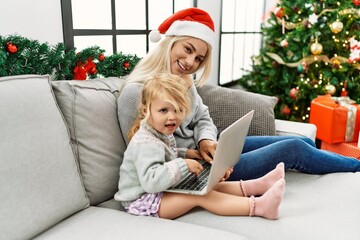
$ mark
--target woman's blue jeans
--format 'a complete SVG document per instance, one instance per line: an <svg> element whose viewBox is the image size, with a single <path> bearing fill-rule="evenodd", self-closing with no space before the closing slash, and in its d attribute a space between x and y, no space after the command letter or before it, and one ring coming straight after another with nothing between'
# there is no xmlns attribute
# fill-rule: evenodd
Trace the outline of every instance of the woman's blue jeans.
<svg viewBox="0 0 360 240"><path fill-rule="evenodd" d="M353 172L360 171L360 161L354 158L347 157L323 150L317 148L312 140L305 137L283 136L248 136L246 139L243 151L241 155L240 160L235 166L233 172L228 180L230 181L243 179L244 180L258 178L273 170L278 163L285 162L285 169L293 169L303 173L318 174L322 174L338 172Z"/></svg>

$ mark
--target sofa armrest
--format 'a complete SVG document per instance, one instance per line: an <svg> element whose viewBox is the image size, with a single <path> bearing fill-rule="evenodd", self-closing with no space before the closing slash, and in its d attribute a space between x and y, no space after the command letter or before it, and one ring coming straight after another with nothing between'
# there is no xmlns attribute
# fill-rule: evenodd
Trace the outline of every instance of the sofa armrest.
<svg viewBox="0 0 360 240"><path fill-rule="evenodd" d="M297 122L284 120L275 119L276 136L277 135L287 135L304 136L308 137L314 141L315 143L317 129L315 125L310 123Z"/></svg>

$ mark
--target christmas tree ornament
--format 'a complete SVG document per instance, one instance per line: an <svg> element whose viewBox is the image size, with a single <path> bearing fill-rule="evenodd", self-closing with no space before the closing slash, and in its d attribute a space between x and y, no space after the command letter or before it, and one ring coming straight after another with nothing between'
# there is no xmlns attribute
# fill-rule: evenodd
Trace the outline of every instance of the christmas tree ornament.
<svg viewBox="0 0 360 240"><path fill-rule="evenodd" d="M285 12L283 8L281 7L276 7L274 11L274 13L276 17L281 19L282 18L285 16Z"/></svg>
<svg viewBox="0 0 360 240"><path fill-rule="evenodd" d="M360 0L353 0L353 4L356 6L360 6Z"/></svg>
<svg viewBox="0 0 360 240"><path fill-rule="evenodd" d="M288 106L288 105L285 104L281 109L280 112L283 116L284 115L289 116L291 114L291 110Z"/></svg>
<svg viewBox="0 0 360 240"><path fill-rule="evenodd" d="M351 37L349 40L350 46L350 54L348 60L349 63L355 63L360 60L360 42L355 39L355 37Z"/></svg>
<svg viewBox="0 0 360 240"><path fill-rule="evenodd" d="M336 91L336 87L335 86L331 84L327 84L325 87L326 92L331 95L334 95Z"/></svg>
<svg viewBox="0 0 360 240"><path fill-rule="evenodd" d="M305 72L309 71L308 70L308 63L305 61L303 61L302 65Z"/></svg>
<svg viewBox="0 0 360 240"><path fill-rule="evenodd" d="M316 38L315 42L311 44L310 49L312 53L312 54L317 55L321 54L323 49L323 47L319 42L318 44L318 39Z"/></svg>
<svg viewBox="0 0 360 240"><path fill-rule="evenodd" d="M276 61L274 61L276 60L272 61L272 64L273 68L278 68L280 64Z"/></svg>
<svg viewBox="0 0 360 240"><path fill-rule="evenodd" d="M337 59L335 59L331 62L333 63L333 67L337 69L338 69L341 64L341 62Z"/></svg>
<svg viewBox="0 0 360 240"><path fill-rule="evenodd" d="M281 47L285 48L288 47L288 41L285 39L283 39L280 43Z"/></svg>
<svg viewBox="0 0 360 240"><path fill-rule="evenodd" d="M343 23L338 19L336 21L330 24L330 28L332 32L336 34L342 31L343 27Z"/></svg>
<svg viewBox="0 0 360 240"><path fill-rule="evenodd" d="M299 73L303 73L304 72L304 68L302 64L301 64L297 66L297 70Z"/></svg>
<svg viewBox="0 0 360 240"><path fill-rule="evenodd" d="M17 52L18 50L16 45L10 42L8 42L7 45L7 50L9 53L13 53L12 54Z"/></svg>
<svg viewBox="0 0 360 240"><path fill-rule="evenodd" d="M299 89L297 88L294 88L290 89L289 95L292 99L296 100L297 99L297 95L299 91Z"/></svg>
<svg viewBox="0 0 360 240"><path fill-rule="evenodd" d="M314 13L310 15L309 18L309 22L313 25L318 22L318 16Z"/></svg>

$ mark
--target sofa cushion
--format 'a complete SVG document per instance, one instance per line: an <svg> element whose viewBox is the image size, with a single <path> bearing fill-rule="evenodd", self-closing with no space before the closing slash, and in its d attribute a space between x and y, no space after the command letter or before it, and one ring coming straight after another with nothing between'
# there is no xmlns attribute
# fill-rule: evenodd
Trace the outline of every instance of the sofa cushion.
<svg viewBox="0 0 360 240"><path fill-rule="evenodd" d="M278 220L269 220L259 217L227 217L214 215L204 210L196 209L176 220L180 221L205 226L211 228L240 234L255 240L320 240L337 240L341 239L352 240L358 240L360 236L360 219L359 215L360 211L359 201L360 191L360 173L336 173L320 175L314 175L288 171L286 174L286 188L283 201L280 206L280 215Z"/></svg>
<svg viewBox="0 0 360 240"><path fill-rule="evenodd" d="M223 231L212 228L208 228L197 225L189 224L171 220L151 217L144 217L131 215L125 212L120 212L115 210L96 207L91 207L83 211L62 222L32 240L66 240L70 239L85 240L105 240L131 239L162 240L191 240L196 239L201 240L216 240L223 239L230 240L234 239L239 240L249 239L239 234L235 234L228 231Z"/></svg>
<svg viewBox="0 0 360 240"><path fill-rule="evenodd" d="M117 190L119 175L119 169L122 159L125 146L122 136L117 118L117 106L116 101L119 89L123 82L123 79L117 78L106 78L102 79L95 79L83 81L52 81L54 91L60 107L68 124L77 159L79 164L86 191L90 200L90 205L96 205L113 197Z"/></svg>
<svg viewBox="0 0 360 240"><path fill-rule="evenodd" d="M48 76L25 75L0 78L0 133L1 137L0 146L0 197L1 201L0 216L1 239L29 239L59 222L74 213L86 208L89 204L79 173L71 145L68 131L65 122L57 105L50 85Z"/></svg>
<svg viewBox="0 0 360 240"><path fill-rule="evenodd" d="M205 85L197 89L199 94L202 98L205 105L209 107L210 116L211 116L220 133L221 131L251 110L255 110L252 122L249 129L248 135L275 135L275 126L274 107L277 102L277 98L260 94L248 92L238 89L233 89L212 85Z"/></svg>

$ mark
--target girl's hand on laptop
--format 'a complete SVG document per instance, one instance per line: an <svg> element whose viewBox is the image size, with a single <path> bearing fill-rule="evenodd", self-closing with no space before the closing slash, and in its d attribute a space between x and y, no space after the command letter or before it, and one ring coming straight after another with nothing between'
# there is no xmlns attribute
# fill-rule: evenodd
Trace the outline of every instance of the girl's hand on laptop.
<svg viewBox="0 0 360 240"><path fill-rule="evenodd" d="M217 142L210 140L204 139L199 142L199 149L200 153L205 161L212 163L213 157L214 157L217 145Z"/></svg>
<svg viewBox="0 0 360 240"><path fill-rule="evenodd" d="M203 159L203 158L199 151L197 150L191 149L187 149L186 152L185 157L187 158L196 159L200 160Z"/></svg>
<svg viewBox="0 0 360 240"><path fill-rule="evenodd" d="M196 174L194 175L198 175L203 171L203 167L198 161L191 159L184 159L187 165L190 172Z"/></svg>

